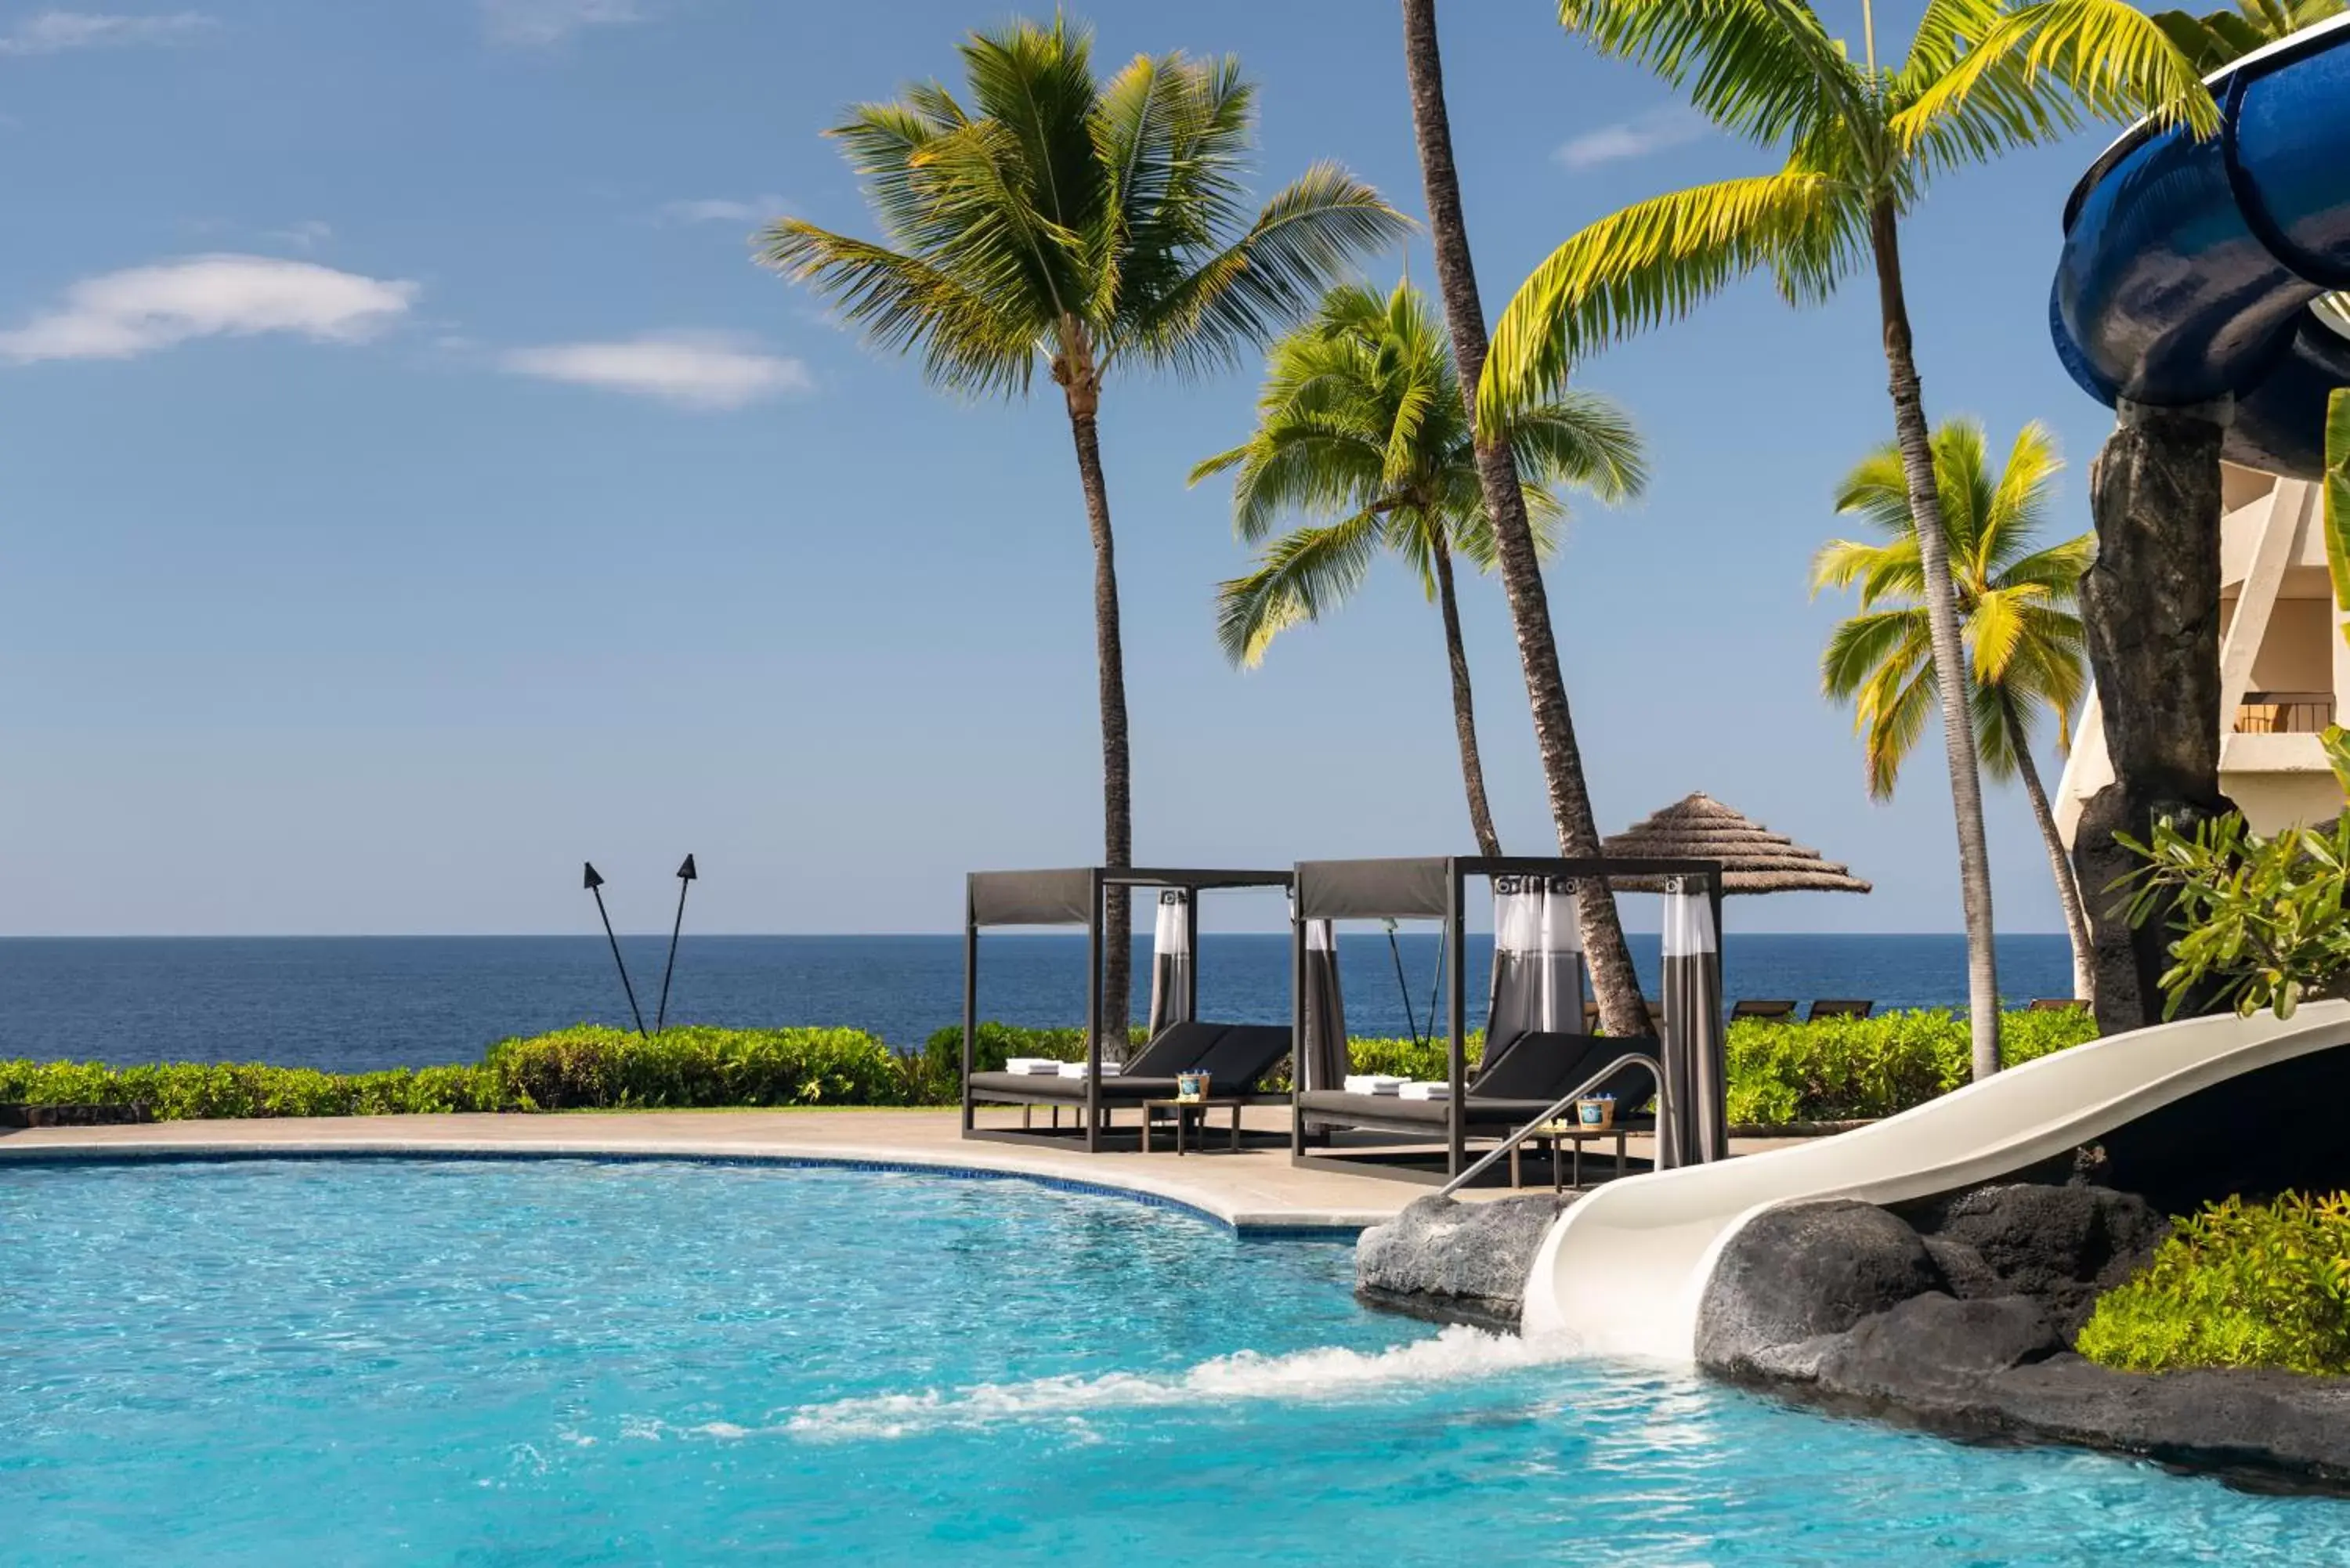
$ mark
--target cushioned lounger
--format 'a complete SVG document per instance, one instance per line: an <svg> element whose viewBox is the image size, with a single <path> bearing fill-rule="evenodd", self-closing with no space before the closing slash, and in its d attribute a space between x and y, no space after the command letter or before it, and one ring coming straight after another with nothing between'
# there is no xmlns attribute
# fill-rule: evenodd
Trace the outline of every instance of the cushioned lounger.
<svg viewBox="0 0 2350 1568"><path fill-rule="evenodd" d="M1527 1123L1627 1051L1656 1060L1659 1047L1655 1040L1561 1033L1528 1033L1510 1043L1490 1059L1467 1086L1465 1124L1471 1128L1512 1130ZM1447 1101L1311 1090L1298 1097L1302 1109L1319 1117L1346 1124L1399 1123L1443 1127L1449 1124ZM1628 1065L1587 1094L1613 1094L1626 1109L1644 1104L1654 1092L1654 1082L1643 1069Z"/></svg>
<svg viewBox="0 0 2350 1568"><path fill-rule="evenodd" d="M1192 1021L1172 1025L1155 1037L1118 1075L1100 1079L1100 1101L1132 1105L1147 1099L1171 1099L1177 1093L1176 1073L1203 1069L1211 1075L1210 1094L1216 1097L1255 1095L1257 1083L1291 1050L1291 1029L1278 1025L1231 1025ZM974 1099L1017 1096L1016 1103L1085 1102L1088 1086L1086 1079L991 1072L972 1075L971 1086Z"/></svg>

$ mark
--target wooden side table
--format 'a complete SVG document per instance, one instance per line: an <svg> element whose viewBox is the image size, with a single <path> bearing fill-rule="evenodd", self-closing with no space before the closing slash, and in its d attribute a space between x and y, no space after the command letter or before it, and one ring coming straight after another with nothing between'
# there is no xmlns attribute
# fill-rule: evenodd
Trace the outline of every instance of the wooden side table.
<svg viewBox="0 0 2350 1568"><path fill-rule="evenodd" d="M1197 1121L1204 1146L1205 1112L1211 1107L1230 1107L1230 1148L1236 1153L1241 1147L1243 1100L1237 1097L1209 1097L1193 1100L1167 1098L1145 1100L1142 1104L1141 1151L1147 1155L1152 1151L1151 1137L1155 1112L1164 1108L1173 1111L1176 1154L1180 1158L1186 1151L1186 1129Z"/></svg>
<svg viewBox="0 0 2350 1568"><path fill-rule="evenodd" d="M1581 1188L1580 1170L1582 1148L1586 1142L1613 1138L1615 1145L1615 1176L1620 1179L1626 1171L1627 1127L1621 1122L1608 1129L1586 1128L1568 1121L1555 1121L1546 1124L1511 1151L1511 1177L1513 1189L1522 1187L1521 1155L1526 1142L1547 1143L1555 1193L1568 1186ZM1559 1158L1561 1144L1571 1144L1572 1177L1563 1185L1560 1179Z"/></svg>

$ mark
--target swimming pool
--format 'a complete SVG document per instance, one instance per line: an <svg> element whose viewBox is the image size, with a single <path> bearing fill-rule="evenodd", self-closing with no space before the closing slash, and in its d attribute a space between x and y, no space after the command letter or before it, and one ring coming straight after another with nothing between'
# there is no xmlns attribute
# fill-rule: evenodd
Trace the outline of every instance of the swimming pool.
<svg viewBox="0 0 2350 1568"><path fill-rule="evenodd" d="M33 1563L704 1563L763 1554L825 1562L1107 1561L1401 1563L1534 1557L1576 1563L2306 1563L2350 1557L2350 1504L2245 1495L2125 1461L2069 1452L1987 1450L1799 1412L1683 1376L1555 1360L1522 1343L1367 1314L1352 1303L1347 1244L1243 1241L1185 1213L1027 1184L883 1172L565 1159L497 1163L398 1160L0 1166L0 1561Z"/></svg>

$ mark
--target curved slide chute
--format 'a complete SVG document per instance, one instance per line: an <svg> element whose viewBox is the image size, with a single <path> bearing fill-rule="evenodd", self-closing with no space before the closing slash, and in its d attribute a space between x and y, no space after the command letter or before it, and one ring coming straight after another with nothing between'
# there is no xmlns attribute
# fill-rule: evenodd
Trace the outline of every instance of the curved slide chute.
<svg viewBox="0 0 2350 1568"><path fill-rule="evenodd" d="M2341 17L2257 51L2208 79L2223 109L2220 134L2199 141L2183 130L2133 129L2085 173L2066 205L2065 237L2051 302L2052 329L2059 355L2077 383L2101 400L2182 408L2232 397L2236 408L2224 451L2231 461L2292 478L2314 479L2323 468L2323 426L2328 392L2350 383L2350 317L2328 293L2350 289L2350 17Z"/></svg>
<svg viewBox="0 0 2350 1568"><path fill-rule="evenodd" d="M1722 1245L1753 1216L1782 1203L1840 1196L1885 1204L1930 1197L2006 1177L2092 1142L2147 1114L2244 1074L2350 1043L2350 1001L2306 1003L2289 1023L2267 1014L2193 1019L2104 1038L2019 1066L1867 1127L1789 1148L1623 1179L1602 1187L1566 1210L1546 1237L1527 1282L1523 1324L1527 1334L1572 1334L1585 1354L1693 1361L1700 1302Z"/></svg>

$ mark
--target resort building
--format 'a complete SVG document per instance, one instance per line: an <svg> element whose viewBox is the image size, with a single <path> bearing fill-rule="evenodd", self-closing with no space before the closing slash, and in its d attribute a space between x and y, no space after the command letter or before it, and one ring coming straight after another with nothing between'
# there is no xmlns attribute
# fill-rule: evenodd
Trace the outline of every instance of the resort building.
<svg viewBox="0 0 2350 1568"><path fill-rule="evenodd" d="M2256 832L2327 821L2344 810L2345 797L2329 767L2318 737L2343 711L2350 689L2350 650L2342 634L2345 617L2334 607L2327 566L2319 486L2230 465L2224 468L2220 656L2222 723L2220 784ZM2054 806L2060 835L2070 846L2084 803L2113 780L2097 694L2091 690Z"/></svg>

